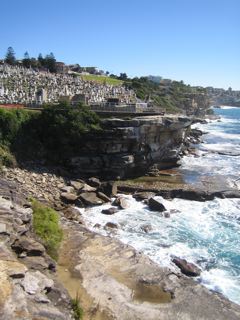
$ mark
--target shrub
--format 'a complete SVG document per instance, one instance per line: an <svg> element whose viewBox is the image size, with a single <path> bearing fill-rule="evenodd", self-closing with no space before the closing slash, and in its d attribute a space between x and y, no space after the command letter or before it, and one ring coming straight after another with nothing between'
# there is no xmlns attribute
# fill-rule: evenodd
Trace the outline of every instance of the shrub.
<svg viewBox="0 0 240 320"><path fill-rule="evenodd" d="M3 166L12 167L16 166L17 163L15 158L13 154L12 155L8 147L0 145L0 167Z"/></svg>
<svg viewBox="0 0 240 320"><path fill-rule="evenodd" d="M43 205L36 200L32 200L33 218L33 227L34 231L42 240L45 246L48 253L53 259L57 260L58 256L58 250L63 236L63 232L59 225L59 217L56 211L53 210L53 209Z"/></svg>

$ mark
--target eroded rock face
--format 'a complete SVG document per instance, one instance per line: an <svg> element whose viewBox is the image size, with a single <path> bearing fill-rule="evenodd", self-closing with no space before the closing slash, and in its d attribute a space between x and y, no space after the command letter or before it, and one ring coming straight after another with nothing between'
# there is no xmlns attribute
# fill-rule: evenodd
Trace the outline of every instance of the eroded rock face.
<svg viewBox="0 0 240 320"><path fill-rule="evenodd" d="M71 159L72 170L78 174L85 176L95 175L107 179L120 177L121 178L143 174L152 166L156 164L158 168L168 168L176 165L186 137L187 130L193 121L189 118L179 117L146 116L135 118L129 120L125 119L109 119L103 120L103 124L104 130L96 136L91 136L87 137L81 149L81 155Z"/></svg>
<svg viewBox="0 0 240 320"><path fill-rule="evenodd" d="M0 320L17 320L22 319L26 320L39 319L56 319L69 320L73 319L71 307L70 298L66 290L59 285L54 276L55 266L55 262L48 256L44 247L35 237L32 231L32 213L30 208L24 195L12 189L13 194L11 197L11 187L6 183L3 193L0 187L0 230L1 234L0 241ZM2 192L5 197L9 194L10 198L7 200L1 197ZM60 294L56 297L53 293L58 290ZM23 203L27 208L22 207ZM4 181L0 185L4 186ZM16 199L17 203L13 200Z"/></svg>

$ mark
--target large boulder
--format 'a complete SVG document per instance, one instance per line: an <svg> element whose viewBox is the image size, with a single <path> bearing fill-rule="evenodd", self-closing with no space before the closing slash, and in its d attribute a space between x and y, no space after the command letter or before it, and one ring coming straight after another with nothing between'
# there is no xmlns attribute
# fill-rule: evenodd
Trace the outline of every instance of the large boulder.
<svg viewBox="0 0 240 320"><path fill-rule="evenodd" d="M157 200L153 199L155 198L150 198L148 202L148 203L150 210L162 212L167 210L166 209L162 203Z"/></svg>
<svg viewBox="0 0 240 320"><path fill-rule="evenodd" d="M115 206L117 206L122 209L126 209L129 208L130 205L126 198L122 197L117 197L119 198L116 198L112 204Z"/></svg>
<svg viewBox="0 0 240 320"><path fill-rule="evenodd" d="M86 193L82 193L79 197L81 201L82 200L84 204L88 206L92 206L101 205L103 202L103 200L98 197L95 192L84 192Z"/></svg>
<svg viewBox="0 0 240 320"><path fill-rule="evenodd" d="M174 264L178 266L183 274L188 275L186 276L196 277L200 275L201 273L201 269L196 266L195 264L187 262L185 259L177 258L177 257L172 260Z"/></svg>

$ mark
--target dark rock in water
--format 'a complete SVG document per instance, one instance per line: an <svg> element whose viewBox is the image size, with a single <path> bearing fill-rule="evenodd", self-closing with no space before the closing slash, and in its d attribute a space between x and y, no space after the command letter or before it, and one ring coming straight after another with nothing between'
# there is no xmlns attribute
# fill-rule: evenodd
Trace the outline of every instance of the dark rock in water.
<svg viewBox="0 0 240 320"><path fill-rule="evenodd" d="M80 201L81 199L86 205L90 206L101 205L103 202L96 194L95 192L84 192L86 193L82 193L79 197L80 197Z"/></svg>
<svg viewBox="0 0 240 320"><path fill-rule="evenodd" d="M171 209L170 212L170 214L180 213L180 211L176 209Z"/></svg>
<svg viewBox="0 0 240 320"><path fill-rule="evenodd" d="M155 193L151 192L138 192L134 194L133 197L134 198L138 201L148 200L149 199L155 196Z"/></svg>
<svg viewBox="0 0 240 320"><path fill-rule="evenodd" d="M103 214L108 215L112 215L117 212L118 212L118 209L114 207L112 207L108 209L104 209L100 212Z"/></svg>
<svg viewBox="0 0 240 320"><path fill-rule="evenodd" d="M196 266L195 264L187 262L185 259L177 258L172 259L173 263L177 265L180 269L182 273L188 276L196 277L200 275L201 273L201 269Z"/></svg>
<svg viewBox="0 0 240 320"><path fill-rule="evenodd" d="M150 233L148 232L152 231L152 226L150 224L146 224L144 225L143 225L140 227L142 231L146 232L144 233Z"/></svg>
<svg viewBox="0 0 240 320"><path fill-rule="evenodd" d="M75 202L78 198L78 196L72 193L63 192L65 193L61 193L61 200L65 202L66 203L75 203Z"/></svg>
<svg viewBox="0 0 240 320"><path fill-rule="evenodd" d="M112 205L117 206L122 209L126 209L130 207L128 206L130 206L128 202L125 198L121 197L117 197L119 198L116 198L112 204Z"/></svg>
<svg viewBox="0 0 240 320"><path fill-rule="evenodd" d="M105 224L104 228L105 230L108 229L118 229L118 225L114 223L110 222L109 222Z"/></svg>
<svg viewBox="0 0 240 320"><path fill-rule="evenodd" d="M11 247L17 254L22 254L20 253L26 252L28 256L41 256L45 253L45 249L43 245L30 238L24 236L19 239L16 239L13 243Z"/></svg>
<svg viewBox="0 0 240 320"><path fill-rule="evenodd" d="M100 228L101 226L101 224L97 223L92 227L96 228Z"/></svg>
<svg viewBox="0 0 240 320"><path fill-rule="evenodd" d="M105 202L111 202L111 201L110 197L109 197L102 192L97 192L98 197L104 201Z"/></svg>
<svg viewBox="0 0 240 320"><path fill-rule="evenodd" d="M88 184L93 187L98 188L101 186L101 183L99 179L97 178L93 177L88 179Z"/></svg>
<svg viewBox="0 0 240 320"><path fill-rule="evenodd" d="M170 213L169 212L165 212L164 215L165 218L170 218Z"/></svg>
<svg viewBox="0 0 240 320"><path fill-rule="evenodd" d="M162 203L158 201L153 198L150 198L148 203L150 210L162 212L167 210L166 209Z"/></svg>

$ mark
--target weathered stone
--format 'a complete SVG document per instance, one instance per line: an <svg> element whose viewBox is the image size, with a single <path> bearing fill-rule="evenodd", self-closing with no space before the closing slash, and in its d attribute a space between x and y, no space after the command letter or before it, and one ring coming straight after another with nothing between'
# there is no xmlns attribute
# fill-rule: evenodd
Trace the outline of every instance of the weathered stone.
<svg viewBox="0 0 240 320"><path fill-rule="evenodd" d="M112 215L117 212L119 212L117 211L119 210L114 207L110 207L112 208L104 209L102 210L101 213L107 215Z"/></svg>
<svg viewBox="0 0 240 320"><path fill-rule="evenodd" d="M84 192L86 193L82 193L79 197L81 201L82 200L86 205L91 206L100 205L104 202L98 197L97 197L96 193L92 192Z"/></svg>
<svg viewBox="0 0 240 320"><path fill-rule="evenodd" d="M16 239L13 243L11 247L17 254L21 254L22 252L26 252L28 256L41 256L45 253L45 249L43 245L38 242L37 243L34 239L28 238L25 236L24 236L19 239Z"/></svg>
<svg viewBox="0 0 240 320"><path fill-rule="evenodd" d="M96 190L97 189L85 183L82 189L81 188L81 192L95 192Z"/></svg>
<svg viewBox="0 0 240 320"><path fill-rule="evenodd" d="M75 194L71 193L68 193L64 192L66 193L61 193L61 196L60 194L62 201L64 201L66 203L75 203L75 202L78 198L79 197Z"/></svg>
<svg viewBox="0 0 240 320"><path fill-rule="evenodd" d="M134 198L138 201L148 200L148 199L153 197L156 195L152 192L138 192L134 194L133 197Z"/></svg>
<svg viewBox="0 0 240 320"><path fill-rule="evenodd" d="M102 192L97 192L98 197L104 201L105 202L111 202L111 198L106 195Z"/></svg>
<svg viewBox="0 0 240 320"><path fill-rule="evenodd" d="M60 190L64 193L74 193L74 187L72 186L63 186L65 187L61 187Z"/></svg>
<svg viewBox="0 0 240 320"><path fill-rule="evenodd" d="M201 273L201 269L196 266L195 264L187 262L185 259L177 258L172 259L173 263L177 265L180 269L182 273L188 276L196 277L200 275Z"/></svg>
<svg viewBox="0 0 240 320"><path fill-rule="evenodd" d="M166 209L162 203L158 201L153 198L150 198L148 203L150 210L162 212L167 210Z"/></svg>
<svg viewBox="0 0 240 320"><path fill-rule="evenodd" d="M73 188L77 191L81 190L84 186L84 183L83 182L75 181L71 181L70 183Z"/></svg>
<svg viewBox="0 0 240 320"><path fill-rule="evenodd" d="M43 270L48 269L49 265L43 257L39 256L26 256L23 260L24 264L28 266L29 269L38 270Z"/></svg>
<svg viewBox="0 0 240 320"><path fill-rule="evenodd" d="M98 188L101 186L101 183L99 179L94 177L92 177L88 179L88 184L93 187Z"/></svg>
<svg viewBox="0 0 240 320"><path fill-rule="evenodd" d="M112 204L112 205L117 206L122 209L126 209L129 208L130 205L128 201L123 197L119 197L117 198L116 198Z"/></svg>
<svg viewBox="0 0 240 320"><path fill-rule="evenodd" d="M104 228L105 230L108 229L118 229L118 225L114 223L110 222L109 222L105 224Z"/></svg>
<svg viewBox="0 0 240 320"><path fill-rule="evenodd" d="M7 225L4 223L0 223L0 234L9 234L7 231Z"/></svg>
<svg viewBox="0 0 240 320"><path fill-rule="evenodd" d="M32 295L33 294L39 293L46 289L51 289L54 284L53 280L48 278L40 272L38 271L34 271L36 272L27 272L24 278L20 283L21 285L27 293Z"/></svg>

